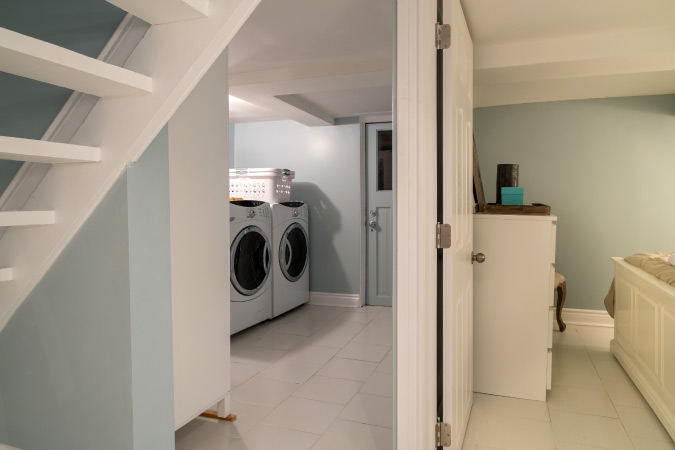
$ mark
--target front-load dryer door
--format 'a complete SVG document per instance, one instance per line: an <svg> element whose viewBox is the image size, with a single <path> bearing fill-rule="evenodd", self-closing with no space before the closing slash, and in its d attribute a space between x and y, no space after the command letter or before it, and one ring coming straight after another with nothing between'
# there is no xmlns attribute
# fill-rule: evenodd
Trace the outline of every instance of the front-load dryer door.
<svg viewBox="0 0 675 450"><path fill-rule="evenodd" d="M292 282L299 280L306 271L308 260L308 239L304 228L297 222L290 225L285 231L280 241L279 256L279 262L281 270L286 279Z"/></svg>
<svg viewBox="0 0 675 450"><path fill-rule="evenodd" d="M255 295L265 284L270 272L270 245L268 240L263 231L255 225L251 225L246 227L239 232L232 244L231 249L231 283L239 293L247 297Z"/></svg>

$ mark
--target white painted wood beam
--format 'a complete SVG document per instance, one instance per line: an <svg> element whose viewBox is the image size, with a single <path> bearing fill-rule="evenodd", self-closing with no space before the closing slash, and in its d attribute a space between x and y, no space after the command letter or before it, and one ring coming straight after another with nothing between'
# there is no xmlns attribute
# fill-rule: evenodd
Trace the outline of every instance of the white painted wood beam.
<svg viewBox="0 0 675 450"><path fill-rule="evenodd" d="M106 0L110 3L151 24L159 24L183 21L203 18L209 16L209 4L208 0Z"/></svg>
<svg viewBox="0 0 675 450"><path fill-rule="evenodd" d="M296 121L309 126L325 126L334 124L334 116L302 98L302 94L386 86L392 86L392 57L381 56L367 59L339 60L325 61L297 66L260 71L235 74L231 74L230 94L235 97L265 110L273 112L275 116Z"/></svg>
<svg viewBox="0 0 675 450"><path fill-rule="evenodd" d="M292 120L302 123L308 126L332 126L335 122L335 118L325 111L301 98L299 95L284 95L275 97L277 100L289 106L286 108L281 104L277 103L276 111L280 113L283 109L287 109L287 117Z"/></svg>
<svg viewBox="0 0 675 450"><path fill-rule="evenodd" d="M479 45L475 49L474 83L476 107L537 102L625 96L656 95L675 93L675 27L599 34L590 36L571 36L531 41Z"/></svg>
<svg viewBox="0 0 675 450"><path fill-rule="evenodd" d="M67 163L90 162L97 162L101 160L101 155L100 148L94 147L61 143L39 140L24 139L12 137L0 136L0 159L22 161L48 163Z"/></svg>
<svg viewBox="0 0 675 450"><path fill-rule="evenodd" d="M152 92L152 81L150 77L88 57L52 44L2 28L0 28L0 71L5 72L101 97L122 96Z"/></svg>
<svg viewBox="0 0 675 450"><path fill-rule="evenodd" d="M50 225L55 223L55 211L7 211L5 212L0 212L0 227L12 226L10 227L19 226Z"/></svg>
<svg viewBox="0 0 675 450"><path fill-rule="evenodd" d="M13 273L13 269L11 268L0 268L0 282L3 282L12 281L14 276Z"/></svg>

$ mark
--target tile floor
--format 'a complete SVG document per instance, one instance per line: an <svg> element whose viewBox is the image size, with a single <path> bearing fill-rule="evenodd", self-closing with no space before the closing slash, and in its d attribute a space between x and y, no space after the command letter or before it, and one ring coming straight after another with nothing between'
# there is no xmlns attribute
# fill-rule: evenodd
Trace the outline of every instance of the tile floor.
<svg viewBox="0 0 675 450"><path fill-rule="evenodd" d="M392 450L392 408L392 353L393 332L391 308L373 307L345 308L305 305L274 320L261 324L234 336L232 340L232 410L237 416L235 423L219 422L197 418L176 432L176 450Z"/></svg>
<svg viewBox="0 0 675 450"><path fill-rule="evenodd" d="M474 402L463 450L625 450L675 450L675 445L628 376L609 351L609 343L613 336L613 329L569 325L564 333L554 331L553 370L552 387L545 402L528 401L488 395L475 394Z"/></svg>

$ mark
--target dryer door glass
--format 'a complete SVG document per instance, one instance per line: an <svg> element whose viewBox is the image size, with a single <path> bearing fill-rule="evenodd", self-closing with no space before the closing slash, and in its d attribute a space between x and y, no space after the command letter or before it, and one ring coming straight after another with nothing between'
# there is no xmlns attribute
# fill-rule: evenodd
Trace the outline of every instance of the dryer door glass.
<svg viewBox="0 0 675 450"><path fill-rule="evenodd" d="M279 254L279 261L282 272L288 280L294 282L301 278L306 269L308 258L308 242L306 233L302 226L298 223L294 223L285 230L280 243Z"/></svg>
<svg viewBox="0 0 675 450"><path fill-rule="evenodd" d="M243 295L249 296L253 295L263 287L269 275L270 263L270 247L266 237L260 228L256 226L248 226L239 233L233 242L231 249L231 281L234 287Z"/></svg>

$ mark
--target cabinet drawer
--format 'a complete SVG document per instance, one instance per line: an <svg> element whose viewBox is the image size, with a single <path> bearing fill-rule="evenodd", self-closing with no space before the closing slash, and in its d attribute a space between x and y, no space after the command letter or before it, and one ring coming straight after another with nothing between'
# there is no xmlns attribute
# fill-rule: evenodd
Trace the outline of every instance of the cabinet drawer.
<svg viewBox="0 0 675 450"><path fill-rule="evenodd" d="M552 382L552 349L547 350L547 375L546 373L547 379L547 390L551 390Z"/></svg>
<svg viewBox="0 0 675 450"><path fill-rule="evenodd" d="M555 311L553 307L549 307L548 322L548 349L552 349L552 343L553 327L554 317Z"/></svg>
<svg viewBox="0 0 675 450"><path fill-rule="evenodd" d="M555 224L552 225L551 242L551 263L554 264L556 259L556 245L557 225Z"/></svg>
<svg viewBox="0 0 675 450"><path fill-rule="evenodd" d="M555 278L555 268L556 267L551 264L550 269L549 291L548 295L549 297L549 307L555 306L554 305L554 298L555 292L554 294Z"/></svg>

